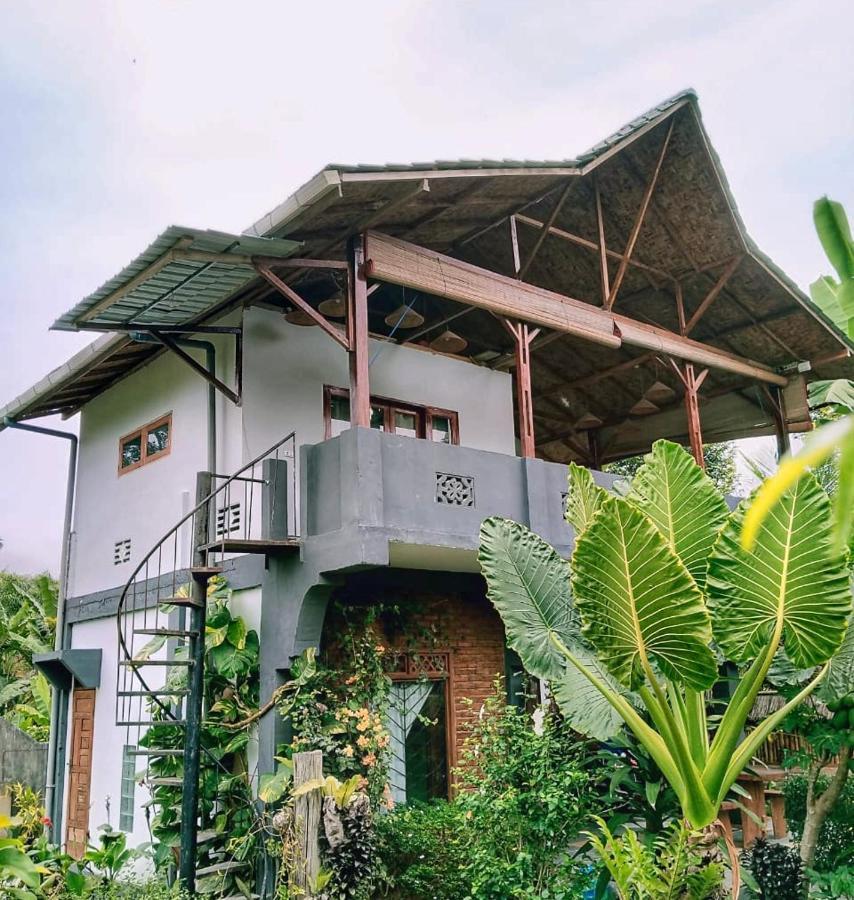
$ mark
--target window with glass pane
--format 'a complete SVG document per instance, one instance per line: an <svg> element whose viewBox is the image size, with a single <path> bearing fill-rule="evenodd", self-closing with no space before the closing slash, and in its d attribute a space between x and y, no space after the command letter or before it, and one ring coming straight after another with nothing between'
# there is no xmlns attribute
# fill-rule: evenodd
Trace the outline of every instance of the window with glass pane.
<svg viewBox="0 0 854 900"><path fill-rule="evenodd" d="M168 449L169 444L170 424L168 420L158 424L147 430L146 445L146 456L149 457Z"/></svg>
<svg viewBox="0 0 854 900"><path fill-rule="evenodd" d="M125 832L132 832L134 821L136 776L135 771L135 758L132 753L137 749L132 745L124 745L122 759L122 769L120 795L119 828Z"/></svg>
<svg viewBox="0 0 854 900"><path fill-rule="evenodd" d="M385 430L385 407L372 404L370 414L370 427L379 430Z"/></svg>
<svg viewBox="0 0 854 900"><path fill-rule="evenodd" d="M336 437L349 427L350 421L350 408L349 397L339 394L330 394L330 437Z"/></svg>
<svg viewBox="0 0 854 900"><path fill-rule="evenodd" d="M431 439L435 442L446 443L450 444L452 440L451 418L447 416L433 414L432 419Z"/></svg>
<svg viewBox="0 0 854 900"><path fill-rule="evenodd" d="M401 410L394 410L394 430L396 434L416 438L418 437L418 418L415 413Z"/></svg>
<svg viewBox="0 0 854 900"><path fill-rule="evenodd" d="M400 680L392 683L387 716L387 724L390 738L391 756L389 777L391 793L396 804L412 801L426 801L436 798L448 798L448 753L446 719L446 685L444 680Z"/></svg>
<svg viewBox="0 0 854 900"><path fill-rule="evenodd" d="M142 438L140 433L126 439L122 442L121 449L121 468L126 468L138 464L142 458Z"/></svg>

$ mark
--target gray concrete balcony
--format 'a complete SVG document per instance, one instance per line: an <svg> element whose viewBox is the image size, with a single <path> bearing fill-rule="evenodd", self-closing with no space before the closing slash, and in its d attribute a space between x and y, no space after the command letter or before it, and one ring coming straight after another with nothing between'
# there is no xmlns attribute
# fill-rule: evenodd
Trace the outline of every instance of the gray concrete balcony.
<svg viewBox="0 0 854 900"><path fill-rule="evenodd" d="M302 536L306 555L319 571L339 571L375 565L475 571L479 528L484 517L502 515L529 526L567 556L572 546L572 531L563 518L567 473L564 465L393 435L366 429L350 429L334 439L301 448ZM613 483L614 477L596 472L597 481L607 487Z"/></svg>

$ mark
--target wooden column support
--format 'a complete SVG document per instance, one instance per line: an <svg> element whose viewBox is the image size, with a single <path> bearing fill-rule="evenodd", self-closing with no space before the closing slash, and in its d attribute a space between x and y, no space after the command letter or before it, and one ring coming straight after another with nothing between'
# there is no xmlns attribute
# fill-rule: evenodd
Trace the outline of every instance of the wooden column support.
<svg viewBox="0 0 854 900"><path fill-rule="evenodd" d="M518 414L518 426L521 454L523 458L535 458L535 442L530 361L530 346L532 341L541 331L537 328L531 329L525 322L515 323L505 319L500 319L504 325L514 338L516 344L515 357L516 361L515 372Z"/></svg>
<svg viewBox="0 0 854 900"><path fill-rule="evenodd" d="M698 399L699 390L707 375L709 370L704 368L698 375L692 363L677 364L674 360L670 360L671 364L685 387L684 402L686 413L689 443L692 454L700 467L705 469L705 461L703 449L702 433Z"/></svg>
<svg viewBox="0 0 854 900"><path fill-rule="evenodd" d="M356 236L350 240L348 247L348 258L350 266L348 281L346 318L350 381L350 405L351 427L370 427L370 394L369 373L367 283L364 268L364 244L362 236Z"/></svg>

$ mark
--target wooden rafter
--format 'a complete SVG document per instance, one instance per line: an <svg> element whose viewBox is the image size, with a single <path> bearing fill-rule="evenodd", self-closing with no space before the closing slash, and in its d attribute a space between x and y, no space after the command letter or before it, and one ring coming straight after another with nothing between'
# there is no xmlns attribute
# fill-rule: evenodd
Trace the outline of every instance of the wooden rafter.
<svg viewBox="0 0 854 900"><path fill-rule="evenodd" d="M610 295L610 279L608 265L608 255L599 181L597 174L594 170L593 177L593 187L595 199L595 203L599 250L599 259L601 290L601 301L603 306L607 303Z"/></svg>
<svg viewBox="0 0 854 900"><path fill-rule="evenodd" d="M642 226L653 194L670 141L673 131L675 120L671 119L654 168L646 187L637 216L628 240L624 254L624 258L621 262L615 277L606 305L609 310L613 307L624 278Z"/></svg>
<svg viewBox="0 0 854 900"><path fill-rule="evenodd" d="M346 350L350 349L347 335L334 325L308 303L294 290L274 273L265 265L258 263L255 267L259 275L263 278L283 296L305 313L328 335Z"/></svg>
<svg viewBox="0 0 854 900"><path fill-rule="evenodd" d="M516 356L515 379L516 384L518 425L521 455L525 458L533 458L535 454L535 445L533 407L531 384L530 346L532 340L539 334L539 329L531 329L525 321L516 323L502 317L501 322L513 337L516 345Z"/></svg>
<svg viewBox="0 0 854 900"><path fill-rule="evenodd" d="M721 292L739 265L743 257L740 255L734 258L730 262L724 269L720 276L693 313L681 330L684 335L689 334Z"/></svg>
<svg viewBox="0 0 854 900"><path fill-rule="evenodd" d="M550 234L566 241L586 248L594 252L599 252L599 244L576 234L551 225L548 230ZM633 258L627 263L633 268L645 271L670 282L672 278L669 273ZM547 224L542 221L520 213L516 215L517 222L541 229L545 228ZM615 250L606 248L606 253L609 258L621 262L625 259L623 254Z"/></svg>
<svg viewBox="0 0 854 900"><path fill-rule="evenodd" d="M542 245L564 204L578 182L578 179L574 178L567 182L559 196L549 216L543 229L532 247L524 264L518 271L517 277L521 280L524 278L535 259Z"/></svg>

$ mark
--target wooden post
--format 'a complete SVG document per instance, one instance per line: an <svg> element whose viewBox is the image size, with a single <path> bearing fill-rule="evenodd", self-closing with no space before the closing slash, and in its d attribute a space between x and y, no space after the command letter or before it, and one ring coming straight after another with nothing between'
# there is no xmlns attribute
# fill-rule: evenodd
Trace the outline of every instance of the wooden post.
<svg viewBox="0 0 854 900"><path fill-rule="evenodd" d="M364 244L361 235L351 239L348 250L349 270L347 297L347 333L350 379L350 407L351 427L370 427L370 401L367 300L367 281L364 270Z"/></svg>
<svg viewBox="0 0 854 900"><path fill-rule="evenodd" d="M321 824L321 792L316 788L296 798L294 806L294 817L296 848L296 855L293 879L296 886L301 892L299 896L309 898L314 896L314 889L320 869L319 831ZM322 779L322 751L309 751L293 753L293 780L294 788L311 781Z"/></svg>
<svg viewBox="0 0 854 900"><path fill-rule="evenodd" d="M705 469L701 424L698 399L699 390L708 373L708 368L697 374L692 363L686 362L680 365L671 359L671 364L685 387L684 400L687 422L688 437L691 451L698 465Z"/></svg>
<svg viewBox="0 0 854 900"><path fill-rule="evenodd" d="M774 390L769 389L768 394L771 400L776 433L777 449L776 455L778 461L791 450L790 436L787 427L786 418L785 403L782 390L778 389Z"/></svg>
<svg viewBox="0 0 854 900"><path fill-rule="evenodd" d="M535 441L530 363L530 345L541 329L532 329L524 322L515 324L505 319L503 323L514 338L516 345L515 351L516 385L518 413L518 426L522 458L535 458Z"/></svg>

